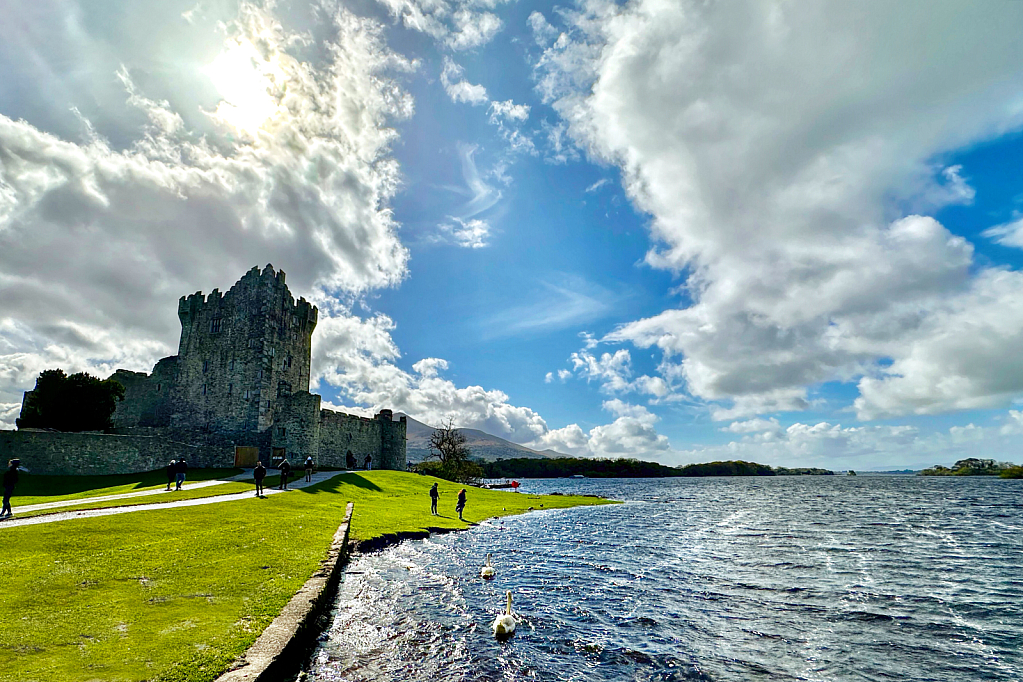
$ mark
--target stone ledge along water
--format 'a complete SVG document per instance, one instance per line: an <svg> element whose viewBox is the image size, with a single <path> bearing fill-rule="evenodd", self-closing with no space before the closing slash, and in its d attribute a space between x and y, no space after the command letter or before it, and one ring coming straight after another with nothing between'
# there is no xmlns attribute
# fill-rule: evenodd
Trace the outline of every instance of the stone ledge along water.
<svg viewBox="0 0 1023 682"><path fill-rule="evenodd" d="M625 500L625 504L546 511L489 521L470 531L409 542L354 559L340 586L333 622L305 670L308 680L642 680L748 680L752 679L960 681L1023 679L1023 480L860 476L814 477L529 481L534 492L594 493ZM514 639L495 642L488 627L511 589L519 622ZM478 570L489 551L498 572L494 581L481 581Z"/></svg>
<svg viewBox="0 0 1023 682"><path fill-rule="evenodd" d="M217 682L267 682L281 680L298 669L311 644L323 628L322 618L329 609L349 554L349 532L354 503L349 502L342 523L336 532L327 555L320 568L293 597L288 604L239 660L233 669L219 677Z"/></svg>

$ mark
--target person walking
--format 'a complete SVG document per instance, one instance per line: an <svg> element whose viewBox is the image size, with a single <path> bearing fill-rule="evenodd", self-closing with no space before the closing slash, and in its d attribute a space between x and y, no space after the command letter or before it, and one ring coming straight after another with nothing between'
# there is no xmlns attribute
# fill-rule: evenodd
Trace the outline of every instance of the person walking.
<svg viewBox="0 0 1023 682"><path fill-rule="evenodd" d="M177 461L172 459L169 463L166 469L167 480L167 484L166 491L171 491L171 486L175 481L177 469Z"/></svg>
<svg viewBox="0 0 1023 682"><path fill-rule="evenodd" d="M253 473L256 489L256 497L263 497L263 482L267 472L267 469L263 466L261 461L257 461L256 467L254 468Z"/></svg>
<svg viewBox="0 0 1023 682"><path fill-rule="evenodd" d="M8 518L13 515L10 500L12 496L19 479L20 460L16 458L8 461L8 469L3 476L3 499L2 510L0 510L0 518Z"/></svg>
<svg viewBox="0 0 1023 682"><path fill-rule="evenodd" d="M456 509L460 521L464 521L463 515L463 511L465 507L466 501L466 491L464 488L459 491L457 500Z"/></svg>
<svg viewBox="0 0 1023 682"><path fill-rule="evenodd" d="M181 490L184 483L185 482L188 469L188 463L183 459L177 461L176 468L176 490Z"/></svg>
<svg viewBox="0 0 1023 682"><path fill-rule="evenodd" d="M311 482L312 478L312 474L315 466L312 456L307 456L304 464L305 474L305 482Z"/></svg>
<svg viewBox="0 0 1023 682"><path fill-rule="evenodd" d="M279 490L287 490L287 484L291 469L290 463L286 457L279 463L278 468L280 472L280 479Z"/></svg>
<svg viewBox="0 0 1023 682"><path fill-rule="evenodd" d="M364 466L365 470L371 470L372 468L372 458L369 454L365 459Z"/></svg>
<svg viewBox="0 0 1023 682"><path fill-rule="evenodd" d="M438 485L436 481L430 489L429 493L431 500L431 514L436 516L438 513L438 502L439 494Z"/></svg>

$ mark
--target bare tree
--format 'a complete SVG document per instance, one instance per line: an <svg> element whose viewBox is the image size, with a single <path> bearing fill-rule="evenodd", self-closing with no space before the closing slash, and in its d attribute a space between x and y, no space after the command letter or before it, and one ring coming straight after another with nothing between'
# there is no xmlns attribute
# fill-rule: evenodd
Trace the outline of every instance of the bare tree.
<svg viewBox="0 0 1023 682"><path fill-rule="evenodd" d="M474 485L478 484L483 475L482 469L477 462L470 460L471 450L466 444L466 437L457 429L453 425L453 418L449 417L447 421L439 428L435 429L430 438L431 456L439 459L439 469L428 472L446 479Z"/></svg>
<svg viewBox="0 0 1023 682"><path fill-rule="evenodd" d="M449 417L446 423L434 430L430 437L431 456L438 458L442 466L454 465L458 463L469 459L470 451L466 443L466 437L457 429L453 427L453 417Z"/></svg>

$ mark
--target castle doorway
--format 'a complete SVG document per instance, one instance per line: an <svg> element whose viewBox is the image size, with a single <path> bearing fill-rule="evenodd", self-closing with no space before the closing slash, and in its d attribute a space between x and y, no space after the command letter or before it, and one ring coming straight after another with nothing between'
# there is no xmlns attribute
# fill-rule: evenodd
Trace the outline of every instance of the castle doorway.
<svg viewBox="0 0 1023 682"><path fill-rule="evenodd" d="M236 446L235 451L235 467L248 468L255 467L258 459L259 447L254 447Z"/></svg>

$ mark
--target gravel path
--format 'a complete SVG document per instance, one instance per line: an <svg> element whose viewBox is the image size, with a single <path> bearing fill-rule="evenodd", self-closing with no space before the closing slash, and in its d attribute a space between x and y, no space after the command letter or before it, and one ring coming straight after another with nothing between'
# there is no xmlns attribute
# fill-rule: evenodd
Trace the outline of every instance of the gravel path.
<svg viewBox="0 0 1023 682"><path fill-rule="evenodd" d="M61 512L25 518L18 518L19 508L15 507L15 515L0 521L0 531L5 528L56 522L82 518L87 518L143 511L195 506L246 499L250 499L255 495L251 490L246 492L162 503L135 505L88 510ZM300 472L297 480L289 482L289 490L305 488L347 473L347 471L331 471L313 474L310 482L304 481L304 472ZM117 499L117 495L74 501L78 504L113 499ZM264 491L264 497L289 492L267 487ZM133 493L128 495L142 495L160 491L145 491L141 493ZM241 475L224 481L238 480L246 474ZM206 481L192 485L199 488ZM24 507L21 511L28 511L30 507Z"/></svg>

